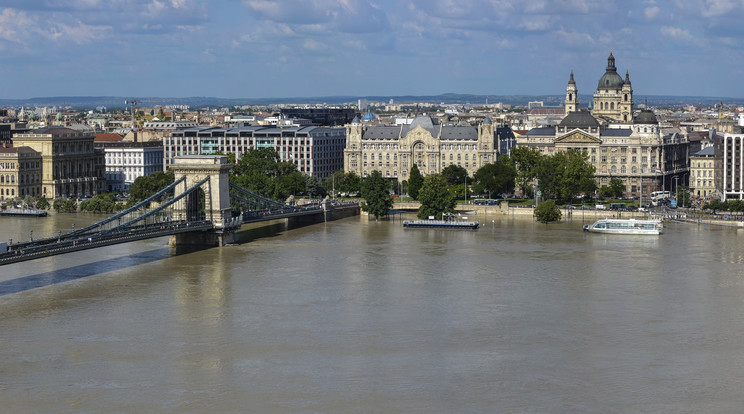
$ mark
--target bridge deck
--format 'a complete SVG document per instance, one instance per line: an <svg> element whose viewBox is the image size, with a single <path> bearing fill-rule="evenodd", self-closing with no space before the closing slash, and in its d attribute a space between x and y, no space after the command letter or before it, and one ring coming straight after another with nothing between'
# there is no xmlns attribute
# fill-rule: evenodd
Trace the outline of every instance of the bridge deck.
<svg viewBox="0 0 744 414"><path fill-rule="evenodd" d="M0 266L35 259L83 250L129 242L184 233L217 230L211 220L189 222L183 221L175 221L150 224L126 228L118 228L112 231L90 231L65 238L52 238L20 243L8 246L9 252L0 253ZM326 211L319 207L309 207L307 208L293 208L243 215L242 224L252 223L311 215L322 214ZM355 208L359 205L344 204L331 208ZM240 224L228 226L225 230L232 231L240 227Z"/></svg>

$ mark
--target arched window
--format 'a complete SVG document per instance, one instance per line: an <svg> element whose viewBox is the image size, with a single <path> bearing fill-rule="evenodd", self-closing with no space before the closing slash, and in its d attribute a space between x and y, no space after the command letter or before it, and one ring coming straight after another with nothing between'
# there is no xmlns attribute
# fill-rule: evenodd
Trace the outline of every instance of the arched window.
<svg viewBox="0 0 744 414"><path fill-rule="evenodd" d="M571 101L573 99L573 95L571 94L569 94L568 100Z"/></svg>
<svg viewBox="0 0 744 414"><path fill-rule="evenodd" d="M624 97L624 99L627 103L628 99L628 94L625 94Z"/></svg>
<svg viewBox="0 0 744 414"><path fill-rule="evenodd" d="M616 109L614 107L614 102L610 104L610 109L612 110Z"/></svg>
<svg viewBox="0 0 744 414"><path fill-rule="evenodd" d="M611 172L612 174L616 174L617 172L617 167L613 165L611 168Z"/></svg>

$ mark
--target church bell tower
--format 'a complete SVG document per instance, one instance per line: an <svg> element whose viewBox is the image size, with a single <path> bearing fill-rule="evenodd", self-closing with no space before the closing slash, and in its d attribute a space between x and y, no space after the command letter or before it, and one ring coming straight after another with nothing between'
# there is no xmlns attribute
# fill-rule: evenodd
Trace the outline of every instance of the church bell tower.
<svg viewBox="0 0 744 414"><path fill-rule="evenodd" d="M578 92L574 78L573 71L571 71L570 79L567 86L566 93L566 97L564 105L565 107L565 115L567 116L569 113L579 111Z"/></svg>

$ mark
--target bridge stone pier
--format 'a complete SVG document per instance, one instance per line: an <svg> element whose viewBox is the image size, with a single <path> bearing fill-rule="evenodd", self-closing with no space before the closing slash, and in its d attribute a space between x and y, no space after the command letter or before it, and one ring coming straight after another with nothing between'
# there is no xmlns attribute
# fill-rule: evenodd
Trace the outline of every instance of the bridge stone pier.
<svg viewBox="0 0 744 414"><path fill-rule="evenodd" d="M214 231L181 233L171 236L171 245L204 245L221 246L234 242L234 230L240 227L239 219L233 219L230 205L229 186L229 172L233 165L228 163L226 156L200 155L192 155L176 157L172 166L176 180L185 175L185 185L178 185L174 192L174 197L181 195L185 190L194 186L207 177L210 179L201 186L204 196L204 214L207 220L211 221L214 227ZM197 219L200 195L197 190L185 197L185 201L174 212L174 219L181 220L193 220Z"/></svg>

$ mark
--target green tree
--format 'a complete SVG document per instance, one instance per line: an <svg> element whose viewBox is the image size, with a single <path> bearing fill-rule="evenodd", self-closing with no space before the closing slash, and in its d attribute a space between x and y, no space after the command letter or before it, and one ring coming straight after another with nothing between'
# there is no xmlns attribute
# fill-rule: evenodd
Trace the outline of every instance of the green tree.
<svg viewBox="0 0 744 414"><path fill-rule="evenodd" d="M343 188L346 177L346 174L341 170L335 172L328 177L322 181L321 185L325 192L334 196L340 192L344 192ZM335 190L336 194L330 194Z"/></svg>
<svg viewBox="0 0 744 414"><path fill-rule="evenodd" d="M727 210L727 204L718 199L713 199L707 203L703 206L703 209L716 210Z"/></svg>
<svg viewBox="0 0 744 414"><path fill-rule="evenodd" d="M272 148L263 148L259 149L252 149L243 153L240 159L231 170L231 181L238 185L262 196L272 198L285 190L283 187L280 191L276 191L275 179L278 175L280 158L277 152Z"/></svg>
<svg viewBox="0 0 744 414"><path fill-rule="evenodd" d="M298 171L296 166L293 162L281 161L277 152L272 148L263 148L247 150L237 162L231 171L230 181L237 185L249 190L262 196L283 202L291 195L299 194L312 190L313 194L321 192L319 185L308 189L306 176Z"/></svg>
<svg viewBox="0 0 744 414"><path fill-rule="evenodd" d="M393 201L389 193L389 181L383 177L380 171L373 170L370 175L363 180L361 184L361 196L365 200L362 204L362 209L367 212L374 215L375 219L379 219L380 217L387 216L389 211L393 205Z"/></svg>
<svg viewBox="0 0 744 414"><path fill-rule="evenodd" d="M228 163L233 164L237 163L236 162L236 154L234 153L227 153L227 154L222 151L218 151L213 154L215 155L222 155L227 156L228 160Z"/></svg>
<svg viewBox="0 0 744 414"><path fill-rule="evenodd" d="M489 193L489 199L491 195L513 192L515 185L515 179L517 175L516 167L509 156L502 156L494 163L487 164L481 167L475 172L473 189L476 194Z"/></svg>
<svg viewBox="0 0 744 414"><path fill-rule="evenodd" d="M464 184L466 178L468 174L466 169L457 165L451 164L442 170L441 174L447 181L450 186L453 186L459 184Z"/></svg>
<svg viewBox="0 0 744 414"><path fill-rule="evenodd" d="M80 207L81 211L106 213L110 213L121 210L125 207L122 203L118 203L115 194L111 193L105 193L96 195L90 199L80 203Z"/></svg>
<svg viewBox="0 0 744 414"><path fill-rule="evenodd" d="M744 211L744 202L743 200L739 200L733 199L735 200L727 200L726 204L726 208L728 211L735 212L739 212Z"/></svg>
<svg viewBox="0 0 744 414"><path fill-rule="evenodd" d="M511 151L511 158L515 165L517 173L515 181L515 186L521 190L525 195L532 189L530 184L537 176L537 170L540 160L544 156L535 148L527 147L526 146L513 148Z"/></svg>
<svg viewBox="0 0 744 414"><path fill-rule="evenodd" d="M352 171L345 174L343 191L350 194L357 193L361 191L361 187L362 179L359 175Z"/></svg>
<svg viewBox="0 0 744 414"><path fill-rule="evenodd" d="M550 222L559 221L563 215L553 200L546 200L538 205L534 212L535 217L539 222L546 223Z"/></svg>
<svg viewBox="0 0 744 414"><path fill-rule="evenodd" d="M284 202L292 195L302 193L306 191L306 176L298 171L294 171L280 176L279 176L272 180L273 188L274 193L269 196L277 201Z"/></svg>
<svg viewBox="0 0 744 414"><path fill-rule="evenodd" d="M50 206L50 204L48 200L45 196L40 196L42 197L39 197L35 204L36 208L38 209L42 209L47 210Z"/></svg>
<svg viewBox="0 0 744 414"><path fill-rule="evenodd" d="M565 166L561 177L559 198L564 201L570 200L582 193L588 194L593 193L596 188L595 175L595 168L588 160L588 154L580 150L570 150L554 155L563 157L562 162Z"/></svg>
<svg viewBox="0 0 744 414"><path fill-rule="evenodd" d="M600 198L604 199L613 197L613 191L611 187L607 186L603 186L599 188L599 192Z"/></svg>
<svg viewBox="0 0 744 414"><path fill-rule="evenodd" d="M609 185L610 191L612 196L616 198L622 196L625 190L625 186L623 182L620 178L611 178Z"/></svg>
<svg viewBox="0 0 744 414"><path fill-rule="evenodd" d="M680 207L691 206L691 197L689 187L685 186L679 186L676 194L674 195L678 197L678 206Z"/></svg>
<svg viewBox="0 0 744 414"><path fill-rule="evenodd" d="M419 170L417 165L414 163L410 171L409 179L408 184L408 193L414 200L418 200L419 192L423 184L424 179Z"/></svg>
<svg viewBox="0 0 744 414"><path fill-rule="evenodd" d="M305 192L312 197L321 194L322 187L318 178L314 176L310 175L305 175Z"/></svg>
<svg viewBox="0 0 744 414"><path fill-rule="evenodd" d="M424 219L430 216L434 216L438 219L441 219L443 213L452 213L456 204L456 200L450 192L447 180L441 174L433 174L425 177L419 194L419 200L421 204L418 212L417 217Z"/></svg>
<svg viewBox="0 0 744 414"><path fill-rule="evenodd" d="M137 177L131 186L129 192L130 195L129 204L133 205L153 195L174 182L174 173L171 169L166 172L159 171L146 176ZM159 202L166 198L166 194L158 199Z"/></svg>
<svg viewBox="0 0 744 414"><path fill-rule="evenodd" d="M58 212L66 212L71 213L77 211L77 204L75 200L69 199L59 198L54 200L53 209Z"/></svg>
<svg viewBox="0 0 744 414"><path fill-rule="evenodd" d="M581 193L589 194L594 192L596 185L594 178L595 168L588 160L588 155L582 151L573 149L559 152L551 156L542 156L536 169L539 188L545 196L551 195L563 201L570 200Z"/></svg>

